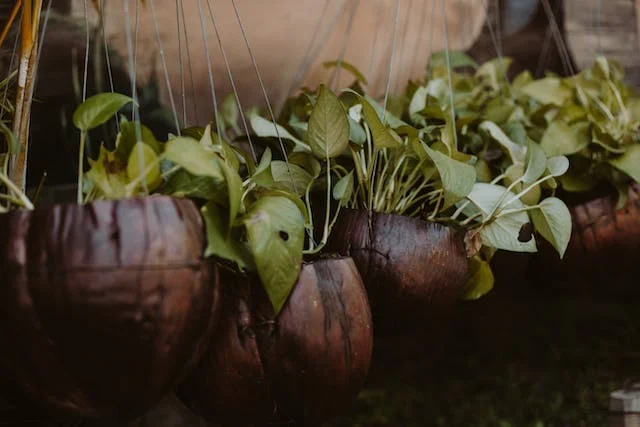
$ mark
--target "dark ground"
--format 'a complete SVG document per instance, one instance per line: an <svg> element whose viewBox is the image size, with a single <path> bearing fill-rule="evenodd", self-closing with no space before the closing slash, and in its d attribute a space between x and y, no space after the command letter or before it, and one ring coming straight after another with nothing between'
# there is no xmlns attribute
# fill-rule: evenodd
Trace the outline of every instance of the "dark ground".
<svg viewBox="0 0 640 427"><path fill-rule="evenodd" d="M615 288L617 283L602 284L602 293L577 295L573 292L541 291L523 282L497 282L494 291L479 301L464 303L439 333L427 332L417 339L378 339L368 382L349 414L326 426L440 426L496 427L608 426L609 393L640 379L640 314L637 297L612 297L606 287Z"/></svg>

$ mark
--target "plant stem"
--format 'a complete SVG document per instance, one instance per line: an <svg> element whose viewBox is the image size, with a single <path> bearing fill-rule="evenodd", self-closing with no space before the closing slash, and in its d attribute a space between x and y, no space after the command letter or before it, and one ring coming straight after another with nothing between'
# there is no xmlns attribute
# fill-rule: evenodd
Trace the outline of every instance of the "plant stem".
<svg viewBox="0 0 640 427"><path fill-rule="evenodd" d="M86 142L87 135L87 131L82 131L81 133L79 150L78 165L77 193L77 203L82 205L83 199L83 188L84 164L84 154Z"/></svg>
<svg viewBox="0 0 640 427"><path fill-rule="evenodd" d="M30 200L26 197L22 191L4 174L0 173L0 183L4 184L9 190L17 196L20 205L27 209L32 210L34 209L34 207Z"/></svg>

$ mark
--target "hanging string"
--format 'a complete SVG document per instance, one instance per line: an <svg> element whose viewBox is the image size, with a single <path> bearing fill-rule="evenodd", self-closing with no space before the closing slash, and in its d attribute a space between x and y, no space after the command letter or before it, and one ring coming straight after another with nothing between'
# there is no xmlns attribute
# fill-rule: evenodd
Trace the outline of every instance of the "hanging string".
<svg viewBox="0 0 640 427"><path fill-rule="evenodd" d="M337 85L341 71L343 67L343 63L350 37L353 26L354 18L358 9L361 0L354 0L354 3L351 9L348 19L347 27L345 31L345 35L343 40L341 49L337 65L334 71L330 86L332 88L335 90L337 89L336 85Z"/></svg>
<svg viewBox="0 0 640 427"><path fill-rule="evenodd" d="M440 7L442 23L442 29L444 40L445 57L447 65L447 70L448 76L450 109L453 131L452 131L454 139L454 147L457 151L458 141L455 115L454 92L452 77L451 61L450 57L449 46L448 32L446 15L444 3L444 0L440 0Z"/></svg>
<svg viewBox="0 0 640 427"><path fill-rule="evenodd" d="M386 123L387 111L389 95L391 87L392 76L393 72L393 65L395 57L396 52L397 34L399 19L400 5L400 0L396 0L396 8L394 18L392 38L391 52L389 57L387 77L385 93L383 106L384 110L383 123Z"/></svg>
<svg viewBox="0 0 640 427"><path fill-rule="evenodd" d="M85 25L85 53L84 64L83 79L82 98L82 102L86 101L87 95L87 90L88 68L89 59L90 43L90 32L88 16L88 9L87 0L83 0L83 5Z"/></svg>
<svg viewBox="0 0 640 427"><path fill-rule="evenodd" d="M155 0L148 0L149 2L153 21L157 47L158 47L166 85L177 133L180 137L181 133L181 129L179 121L178 114L175 102L166 60L163 46L159 30L155 7Z"/></svg>
<svg viewBox="0 0 640 427"><path fill-rule="evenodd" d="M500 64L500 70L503 77L508 92L507 94L513 101L513 95L510 84L505 65L501 47L497 39L490 16L491 16L487 0L484 0L484 4L486 19L486 25L490 33L490 36Z"/></svg>
<svg viewBox="0 0 640 427"><path fill-rule="evenodd" d="M194 97L196 93L195 88L192 60L191 58L190 39L188 36L186 18L184 10L184 2L179 0L180 8L180 13L185 44L185 48L187 57L187 63L189 72L191 96ZM192 102L193 110L194 115L197 115L197 111L196 107L195 102ZM184 127L189 126L185 120Z"/></svg>
<svg viewBox="0 0 640 427"><path fill-rule="evenodd" d="M309 68L321 50L326 44L325 42L342 15L342 12L346 6L348 0L341 0L340 4L323 33L319 33L313 37L295 74L287 91L283 92L282 98L277 105L282 107L286 100L301 84ZM322 24L324 20L324 15L328 11L327 7L329 3L325 3L325 9L321 15L316 27L318 30L322 28Z"/></svg>
<svg viewBox="0 0 640 427"><path fill-rule="evenodd" d="M232 88L233 93L236 101L241 119L249 144L253 160L257 163L257 157L244 112L242 105L236 86L230 67L228 59L226 54L217 23L214 11L209 0L207 0L208 8L218 42L221 51L225 66Z"/></svg>
<svg viewBox="0 0 640 427"><path fill-rule="evenodd" d="M176 19L177 29L178 53L179 70L180 82L181 98L182 110L182 120L185 127L187 126L187 115L186 94L185 73L183 60L182 41L182 29L180 13L180 0L175 0Z"/></svg>
<svg viewBox="0 0 640 427"><path fill-rule="evenodd" d="M270 117L274 125L276 135L284 158L294 191L297 193L297 186L293 178L290 167L287 154L273 110L260 72L254 55L246 33L244 25L238 10L237 5L235 0L231 0L235 15L241 31L244 42L252 62L254 70L264 97Z"/></svg>
<svg viewBox="0 0 640 427"><path fill-rule="evenodd" d="M204 21L204 13L203 13L201 0L197 0L201 31L207 64L207 68L211 93L214 111L214 119L216 123L216 127L219 137L222 137L219 112L218 107L216 90L211 58L206 29Z"/></svg>
<svg viewBox="0 0 640 427"><path fill-rule="evenodd" d="M374 78L374 62L378 39L378 35L380 31L380 27L382 22L382 8L382 0L378 0L377 5L377 13L375 22L375 26L373 32L373 39L371 48L370 59L366 78L367 77L370 86L373 86Z"/></svg>
<svg viewBox="0 0 640 427"><path fill-rule="evenodd" d="M399 56L397 54L398 60L398 67L402 67L405 63L405 55L407 50L406 47L410 46L407 42L409 25L412 14L413 4L413 0L408 0L406 11L403 23L403 33L401 38L402 42L400 44L401 47ZM400 92L405 82L401 79L397 79L395 85L394 85L396 92ZM409 79L411 74L411 69L409 69Z"/></svg>
<svg viewBox="0 0 640 427"><path fill-rule="evenodd" d="M415 65L416 58L419 56L419 48L421 39L425 29L426 21L426 17L428 8L426 6L428 0L420 1L421 8L419 13L420 19L418 29L418 34L415 38L415 41L412 50L413 54L411 56L409 70L413 72Z"/></svg>
<svg viewBox="0 0 640 427"><path fill-rule="evenodd" d="M571 58L561 32L553 11L548 0L541 0L545 13L551 26L555 43L559 52L565 68L565 72L571 75L575 74Z"/></svg>

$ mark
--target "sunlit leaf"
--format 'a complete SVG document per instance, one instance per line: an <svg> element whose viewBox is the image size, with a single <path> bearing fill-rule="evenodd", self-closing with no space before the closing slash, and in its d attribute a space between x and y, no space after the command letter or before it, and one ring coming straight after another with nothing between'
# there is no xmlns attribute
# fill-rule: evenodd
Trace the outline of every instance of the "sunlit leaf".
<svg viewBox="0 0 640 427"><path fill-rule="evenodd" d="M521 91L533 99L542 104L552 104L558 106L562 106L571 96L571 90L563 84L561 79L554 77L548 77L541 79L532 81L521 88Z"/></svg>
<svg viewBox="0 0 640 427"><path fill-rule="evenodd" d="M167 142L164 155L166 159L182 167L193 174L203 176L209 176L222 181L224 177L219 161L215 154L202 147L198 141L188 137L178 137Z"/></svg>
<svg viewBox="0 0 640 427"><path fill-rule="evenodd" d="M544 150L536 143L529 139L528 141L526 157L525 158L526 170L523 177L523 183L532 183L541 177L547 167L547 159Z"/></svg>
<svg viewBox="0 0 640 427"><path fill-rule="evenodd" d="M391 129L384 125L373 107L365 100L362 101L364 118L371 131L373 143L377 148L383 148L387 147L392 148L396 148L401 146L401 142L393 136Z"/></svg>
<svg viewBox="0 0 640 427"><path fill-rule="evenodd" d="M353 171L351 171L339 180L335 185L332 192L333 198L338 201L342 204L346 203L351 197L353 193L354 187Z"/></svg>
<svg viewBox="0 0 640 427"><path fill-rule="evenodd" d="M131 151L126 170L129 181L135 180L142 176L145 171L147 171L140 185L141 189L145 187L150 191L155 190L161 184L162 179L158 157L153 149L145 143L139 142Z"/></svg>
<svg viewBox="0 0 640 427"><path fill-rule="evenodd" d="M310 151L310 147L302 141L291 134L287 129L280 125L263 118L254 111L253 110L249 116L251 126L256 135L260 137L271 137L276 138L278 137L292 141L295 145L304 151Z"/></svg>

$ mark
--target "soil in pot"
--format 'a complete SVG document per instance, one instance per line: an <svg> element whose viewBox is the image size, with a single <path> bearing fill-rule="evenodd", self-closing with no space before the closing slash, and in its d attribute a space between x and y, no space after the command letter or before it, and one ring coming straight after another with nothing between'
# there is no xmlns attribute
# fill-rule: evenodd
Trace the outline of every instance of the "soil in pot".
<svg viewBox="0 0 640 427"><path fill-rule="evenodd" d="M299 279L282 311L276 317L262 286L254 279L227 272L222 275L222 306L221 319L214 333L208 352L186 381L178 388L178 396L195 412L214 422L229 426L274 424L301 425L314 425L339 413L351 403L362 387L369 368L373 342L370 310L362 281L353 261L349 258L319 260L304 264Z"/></svg>
<svg viewBox="0 0 640 427"><path fill-rule="evenodd" d="M638 254L640 254L640 187L634 184L629 189L628 202L620 209L616 209L616 196L602 197L571 207L573 226L571 239L563 260L546 245L541 245L540 253L532 264L532 273L541 279L542 285L551 286L555 290L598 292L603 294L625 296L638 294L636 283L640 270L638 266Z"/></svg>
<svg viewBox="0 0 640 427"><path fill-rule="evenodd" d="M59 205L33 211L16 211L0 216L0 305L0 335L3 341L0 362L2 375L16 387L5 394L9 397L18 394L36 406L57 413L90 417L132 418L141 415L154 405L180 380L203 352L218 310L218 279L215 267L201 260L205 244L203 225L198 210L191 202L162 196L78 205Z"/></svg>
<svg viewBox="0 0 640 427"><path fill-rule="evenodd" d="M374 213L360 210L343 209L332 231L326 250L352 257L362 276L368 293L377 331L401 333L415 329L414 321L420 321L435 315L439 315L453 304L461 294L467 279L468 264L463 237L447 226L399 215Z"/></svg>

